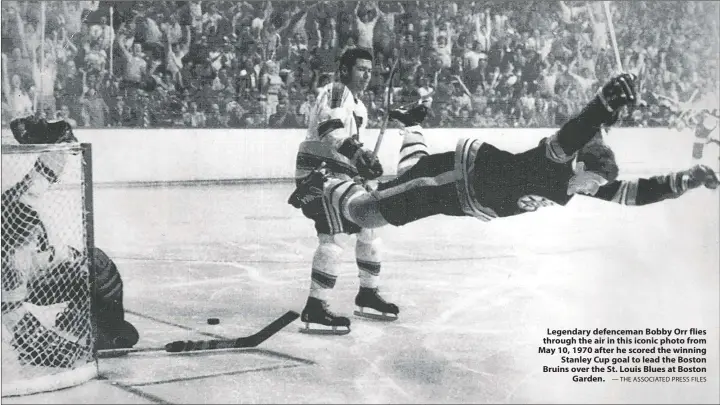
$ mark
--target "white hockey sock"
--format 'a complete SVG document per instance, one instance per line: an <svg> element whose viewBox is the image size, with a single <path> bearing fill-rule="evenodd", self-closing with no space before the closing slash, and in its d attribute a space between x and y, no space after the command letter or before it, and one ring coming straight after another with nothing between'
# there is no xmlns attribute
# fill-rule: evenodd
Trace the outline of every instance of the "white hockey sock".
<svg viewBox="0 0 720 405"><path fill-rule="evenodd" d="M325 301L327 300L328 292L334 288L337 279L339 259L342 253L343 249L330 235L319 235L320 244L316 250L313 258L310 291L309 296Z"/></svg>
<svg viewBox="0 0 720 405"><path fill-rule="evenodd" d="M358 235L356 246L356 260L359 271L358 275L360 286L368 288L376 288L378 284L381 267L381 259L380 254L381 240L374 229L363 229Z"/></svg>
<svg viewBox="0 0 720 405"><path fill-rule="evenodd" d="M403 128L400 132L403 137L402 145L400 150L397 171L397 176L401 175L416 164L419 159L428 155L427 148L421 126L417 125Z"/></svg>

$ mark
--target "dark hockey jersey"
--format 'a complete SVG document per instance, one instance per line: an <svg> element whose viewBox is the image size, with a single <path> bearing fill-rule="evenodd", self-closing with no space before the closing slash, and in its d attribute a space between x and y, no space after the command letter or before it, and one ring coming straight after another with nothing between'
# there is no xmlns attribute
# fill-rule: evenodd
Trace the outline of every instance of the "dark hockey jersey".
<svg viewBox="0 0 720 405"><path fill-rule="evenodd" d="M546 157L544 144L522 153L516 154L501 150L490 144L483 143L478 150L474 165L473 180L475 195L478 203L488 210L483 210L495 217L505 217L533 211L544 206L567 204L571 197L567 193L568 183L574 174L571 161L566 163L556 163Z"/></svg>
<svg viewBox="0 0 720 405"><path fill-rule="evenodd" d="M567 194L568 184L574 173L572 162L562 163L554 162L546 157L544 140L539 146L522 153L516 154L501 150L487 143L481 144L474 162L473 179L475 198L479 204L490 217L506 217L534 211L542 207L557 205L565 206L574 196ZM601 187L593 197L625 205L643 205L677 197L683 193L676 175L655 176L648 179L614 180Z"/></svg>

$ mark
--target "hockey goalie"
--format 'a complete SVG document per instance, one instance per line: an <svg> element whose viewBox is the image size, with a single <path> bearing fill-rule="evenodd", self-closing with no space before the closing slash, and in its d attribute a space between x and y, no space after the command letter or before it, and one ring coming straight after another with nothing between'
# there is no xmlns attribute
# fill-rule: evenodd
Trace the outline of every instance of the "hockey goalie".
<svg viewBox="0 0 720 405"><path fill-rule="evenodd" d="M96 319L95 349L130 348L137 343L139 336L134 326L124 319L122 279L115 264L101 249L93 248L90 255L71 246L52 245L49 239L46 224L37 209L45 194L58 180L63 171L68 156L64 152L43 152L35 161L32 169L18 182L2 193L2 296L3 356L8 354L7 339L20 363L47 367L71 367L78 359L87 356L93 345L88 333L84 339L77 337L78 324L89 329L92 317ZM77 142L69 125L65 121L49 122L31 116L11 121L11 131L19 144L49 144ZM38 318L32 308L58 306L63 309L56 314L53 324ZM95 274L94 287L89 282L89 271Z"/></svg>

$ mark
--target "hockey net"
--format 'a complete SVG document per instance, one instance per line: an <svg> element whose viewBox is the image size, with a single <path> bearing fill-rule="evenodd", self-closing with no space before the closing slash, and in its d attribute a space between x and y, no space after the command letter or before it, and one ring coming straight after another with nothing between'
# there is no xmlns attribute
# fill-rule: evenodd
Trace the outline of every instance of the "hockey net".
<svg viewBox="0 0 720 405"><path fill-rule="evenodd" d="M98 372L95 345L95 321L92 315L93 274L90 266L93 240L92 217L91 149L89 144L31 145L4 145L2 149L2 360L2 397L24 395L61 389L81 384L96 377Z"/></svg>

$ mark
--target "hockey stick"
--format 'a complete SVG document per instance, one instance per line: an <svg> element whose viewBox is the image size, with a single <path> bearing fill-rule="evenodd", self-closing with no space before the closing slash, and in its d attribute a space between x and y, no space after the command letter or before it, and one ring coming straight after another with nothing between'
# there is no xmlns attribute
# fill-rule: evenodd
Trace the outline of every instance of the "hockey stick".
<svg viewBox="0 0 720 405"><path fill-rule="evenodd" d="M603 6L608 26L608 30L610 37L616 61L618 72L621 73L624 71L616 37L612 16L609 5L610 1L603 1ZM643 81L638 77L640 87L637 96L636 105L641 106L647 105L646 103L642 98L642 87ZM640 71L636 71L636 76L639 76Z"/></svg>
<svg viewBox="0 0 720 405"><path fill-rule="evenodd" d="M614 27L608 1L603 1L603 5L608 25L608 29L617 65L619 72L623 71L622 61L620 55L617 43Z"/></svg>
<svg viewBox="0 0 720 405"><path fill-rule="evenodd" d="M164 351L170 353L207 350L236 349L245 348L252 348L257 346L299 318L300 315L294 311L289 311L256 333L248 336L232 339L222 339L191 341L175 341L167 344L162 347L148 348L136 348L120 349L98 350L98 358L116 357L131 353L158 351Z"/></svg>
<svg viewBox="0 0 720 405"><path fill-rule="evenodd" d="M380 147L386 130L389 119L390 110L391 102L392 82L398 65L399 58L396 58L391 69L389 76L386 95L387 95L386 105L386 109L380 131L373 152L377 156Z"/></svg>

